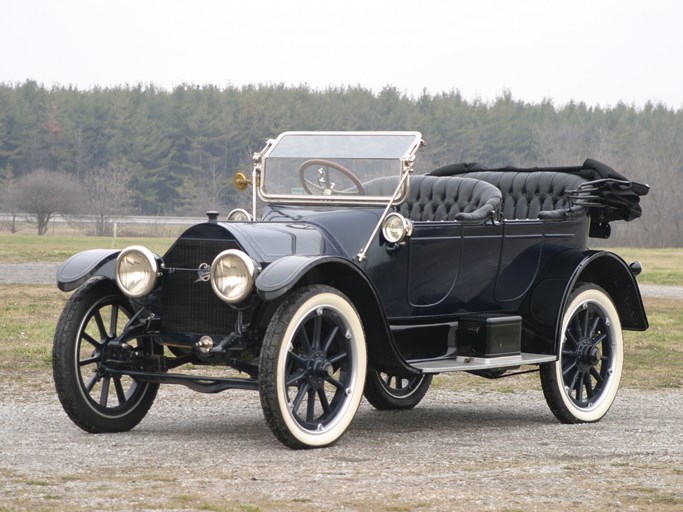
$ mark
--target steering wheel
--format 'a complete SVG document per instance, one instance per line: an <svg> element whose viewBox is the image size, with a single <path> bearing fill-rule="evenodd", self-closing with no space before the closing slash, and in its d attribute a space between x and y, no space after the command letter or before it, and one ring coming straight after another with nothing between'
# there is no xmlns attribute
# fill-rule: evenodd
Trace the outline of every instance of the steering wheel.
<svg viewBox="0 0 683 512"><path fill-rule="evenodd" d="M299 176L301 184L307 193L311 195L365 195L365 191L361 182L352 172L343 166L335 162L323 159L311 159L302 163L299 169ZM334 190L335 184L329 180L329 168L335 169L349 178L352 182L356 190ZM314 165L321 166L318 170L317 182L306 179L305 174L306 169Z"/></svg>

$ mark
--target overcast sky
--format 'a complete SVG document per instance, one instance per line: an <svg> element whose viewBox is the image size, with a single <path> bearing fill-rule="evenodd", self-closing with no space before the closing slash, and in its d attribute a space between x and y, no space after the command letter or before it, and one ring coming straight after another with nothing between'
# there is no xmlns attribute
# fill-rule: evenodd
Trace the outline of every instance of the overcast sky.
<svg viewBox="0 0 683 512"><path fill-rule="evenodd" d="M459 90L466 99L490 100L508 89L514 98L535 103L549 97L558 107L572 100L610 107L620 101L641 106L649 101L683 109L683 1L677 0L336 0L109 0L0 0L0 82L14 84L31 78L48 86L55 84L88 87L151 83L169 89L181 83L221 86L259 83L297 85L306 84L315 89L354 84L378 91L388 84L409 95Z"/></svg>

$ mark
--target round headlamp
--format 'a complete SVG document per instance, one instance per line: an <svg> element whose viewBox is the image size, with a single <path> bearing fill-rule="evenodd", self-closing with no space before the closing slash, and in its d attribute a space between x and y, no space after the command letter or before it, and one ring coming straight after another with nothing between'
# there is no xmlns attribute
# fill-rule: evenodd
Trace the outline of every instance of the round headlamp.
<svg viewBox="0 0 683 512"><path fill-rule="evenodd" d="M235 249L230 249L222 252L216 256L211 266L210 279L213 290L220 299L228 303L237 303L242 301L248 296L252 289L255 278L260 268L250 257L243 252Z"/></svg>
<svg viewBox="0 0 683 512"><path fill-rule="evenodd" d="M227 217L227 221L238 222L248 222L252 221L251 215L245 210L241 208L238 208L231 210Z"/></svg>
<svg viewBox="0 0 683 512"><path fill-rule="evenodd" d="M137 298L145 296L152 292L156 285L159 269L156 257L151 251L144 247L140 246L130 246L119 253L116 262L116 281L119 287L124 294L132 298Z"/></svg>
<svg viewBox="0 0 683 512"><path fill-rule="evenodd" d="M412 222L398 213L394 212L387 215L382 226L382 232L385 239L390 243L399 243L412 234L413 228Z"/></svg>

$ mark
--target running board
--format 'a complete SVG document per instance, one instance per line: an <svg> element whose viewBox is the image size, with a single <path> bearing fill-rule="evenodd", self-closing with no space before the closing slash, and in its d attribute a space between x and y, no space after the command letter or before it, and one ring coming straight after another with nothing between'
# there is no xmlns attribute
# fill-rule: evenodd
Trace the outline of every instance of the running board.
<svg viewBox="0 0 683 512"><path fill-rule="evenodd" d="M440 359L408 361L408 364L428 374L458 371L474 371L502 369L524 365L532 365L549 362L553 362L558 359L555 355L524 353L516 355L486 358L484 357L472 357L460 356Z"/></svg>

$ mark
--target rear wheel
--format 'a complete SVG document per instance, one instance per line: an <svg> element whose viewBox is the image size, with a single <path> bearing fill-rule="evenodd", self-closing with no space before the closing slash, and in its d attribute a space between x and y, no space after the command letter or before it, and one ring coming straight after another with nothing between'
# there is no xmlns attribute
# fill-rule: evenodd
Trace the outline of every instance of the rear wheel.
<svg viewBox="0 0 683 512"><path fill-rule="evenodd" d="M64 409L73 422L85 431L96 433L127 431L137 425L148 412L156 396L159 385L139 382L130 377L109 370L102 364L111 352L111 342L117 338L133 314L131 303L111 280L96 278L81 286L69 299L60 317L54 338L53 351L53 374L57 392ZM127 344L131 353L152 354L154 349L150 338L128 340Z"/></svg>
<svg viewBox="0 0 683 512"><path fill-rule="evenodd" d="M423 399L429 388L432 381L432 375L424 373L418 376L409 378L401 377L382 372L369 371L367 375L364 392L365 397L371 405L380 410L397 410L414 408Z"/></svg>
<svg viewBox="0 0 683 512"><path fill-rule="evenodd" d="M619 316L609 295L597 285L587 284L578 287L571 295L561 325L560 355L558 361L541 365L541 383L546 400L553 414L563 423L598 422L608 411L616 397L623 366L623 338Z"/></svg>
<svg viewBox="0 0 683 512"><path fill-rule="evenodd" d="M327 446L337 441L347 429L354 417L362 397L367 364L364 332L360 317L348 299L336 289L320 284L299 289L283 302L273 316L265 334L260 359L259 380L260 398L265 417L271 430L282 443L293 448L307 448Z"/></svg>

